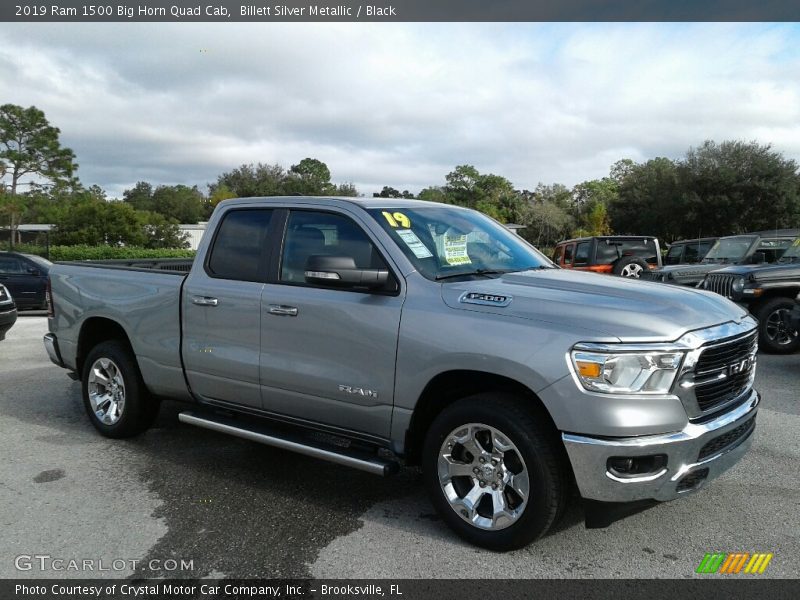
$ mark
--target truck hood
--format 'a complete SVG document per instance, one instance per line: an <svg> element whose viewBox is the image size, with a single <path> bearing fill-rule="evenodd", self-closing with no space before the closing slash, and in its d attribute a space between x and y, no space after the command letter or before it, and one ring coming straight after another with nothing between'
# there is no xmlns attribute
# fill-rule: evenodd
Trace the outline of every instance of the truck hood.
<svg viewBox="0 0 800 600"><path fill-rule="evenodd" d="M800 279L800 262L782 264L742 265L737 265L715 270L714 273L747 276L757 281L768 281L780 279Z"/></svg>
<svg viewBox="0 0 800 600"><path fill-rule="evenodd" d="M598 274L556 269L510 273L494 279L445 283L441 286L444 303L454 309L485 312L550 323L566 328L589 330L606 339L614 339L625 342L656 341L674 341L688 331L704 328L731 321L740 322L747 314L745 310L719 295L705 291Z"/></svg>
<svg viewBox="0 0 800 600"><path fill-rule="evenodd" d="M682 279L691 278L701 278L709 272L720 269L724 266L720 263L697 263L695 264L688 264L668 265L656 270L657 273L671 274L676 278Z"/></svg>

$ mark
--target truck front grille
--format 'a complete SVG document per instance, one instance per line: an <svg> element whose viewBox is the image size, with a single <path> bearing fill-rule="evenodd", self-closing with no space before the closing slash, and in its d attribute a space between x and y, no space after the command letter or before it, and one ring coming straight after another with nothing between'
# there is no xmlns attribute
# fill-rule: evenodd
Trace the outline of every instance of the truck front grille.
<svg viewBox="0 0 800 600"><path fill-rule="evenodd" d="M744 394L751 385L756 362L755 357L757 350L757 334L755 331L745 336L722 341L703 350L695 367L695 395L700 410L705 413L726 404Z"/></svg>
<svg viewBox="0 0 800 600"><path fill-rule="evenodd" d="M709 274L706 278L705 289L711 291L728 298L732 298L732 287L737 275L721 274Z"/></svg>
<svg viewBox="0 0 800 600"><path fill-rule="evenodd" d="M699 461L716 454L724 450L730 449L738 445L749 437L754 432L756 421L753 415L749 420L724 434L718 436L707 443L701 448L698 457Z"/></svg>

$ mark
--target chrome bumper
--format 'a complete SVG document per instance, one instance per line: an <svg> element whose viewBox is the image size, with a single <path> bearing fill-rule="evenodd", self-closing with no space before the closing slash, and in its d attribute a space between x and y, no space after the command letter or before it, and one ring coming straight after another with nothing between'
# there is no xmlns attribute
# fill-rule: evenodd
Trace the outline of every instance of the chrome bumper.
<svg viewBox="0 0 800 600"><path fill-rule="evenodd" d="M720 449L700 458L700 451L711 441L737 428L755 417L760 398L754 389L747 401L733 410L705 423L690 423L680 432L631 438L601 439L566 433L562 436L581 495L586 499L610 502L627 502L650 499L668 501L698 489L730 468L746 453L753 440L753 429L739 439L734 439ZM628 478L620 478L608 470L608 460L613 457L636 457L661 454L668 456L666 466L657 473Z"/></svg>
<svg viewBox="0 0 800 600"><path fill-rule="evenodd" d="M60 367L64 368L64 366L58 346L57 340L54 334L49 333L44 336L43 340L45 348L49 357L52 362Z"/></svg>

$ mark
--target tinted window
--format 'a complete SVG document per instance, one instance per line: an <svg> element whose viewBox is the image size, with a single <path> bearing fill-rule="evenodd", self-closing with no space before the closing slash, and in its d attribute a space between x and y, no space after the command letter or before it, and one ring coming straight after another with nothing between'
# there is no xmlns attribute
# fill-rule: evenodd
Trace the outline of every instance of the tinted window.
<svg viewBox="0 0 800 600"><path fill-rule="evenodd" d="M353 257L357 269L387 269L386 265L369 238L355 222L348 218L338 214L309 211L294 211L290 213L285 239L280 278L282 282L305 283L305 273L308 260L313 255L323 255Z"/></svg>
<svg viewBox="0 0 800 600"><path fill-rule="evenodd" d="M682 251L684 246L682 245L674 245L670 247L665 259L665 264L670 265L676 264L680 264Z"/></svg>
<svg viewBox="0 0 800 600"><path fill-rule="evenodd" d="M262 253L266 248L268 227L272 214L272 210L254 209L256 210L235 210L228 213L219 228L207 266L213 276L226 279L250 281L259 281L263 279L259 272Z"/></svg>
<svg viewBox="0 0 800 600"><path fill-rule="evenodd" d="M554 252L553 257L553 262L559 265L561 264L561 259L563 251L563 246L557 246Z"/></svg>
<svg viewBox="0 0 800 600"><path fill-rule="evenodd" d="M572 264L574 248L575 248L574 244L569 244L571 245L565 246L564 254L564 264L568 265Z"/></svg>
<svg viewBox="0 0 800 600"><path fill-rule="evenodd" d="M703 242L698 244L694 243L686 245L684 262L691 263L699 262L709 250L711 246L711 242Z"/></svg>
<svg viewBox="0 0 800 600"><path fill-rule="evenodd" d="M599 239L597 243L596 257L595 264L610 264L614 262L619 258L625 256L635 256L644 260L649 263L657 264L657 256L655 239L641 239L619 240Z"/></svg>
<svg viewBox="0 0 800 600"><path fill-rule="evenodd" d="M574 265L577 266L582 265L586 265L589 261L590 242L582 242L577 245L574 260Z"/></svg>
<svg viewBox="0 0 800 600"><path fill-rule="evenodd" d="M16 257L10 256L0 256L0 273L11 274L21 274L26 273L26 265L21 260Z"/></svg>

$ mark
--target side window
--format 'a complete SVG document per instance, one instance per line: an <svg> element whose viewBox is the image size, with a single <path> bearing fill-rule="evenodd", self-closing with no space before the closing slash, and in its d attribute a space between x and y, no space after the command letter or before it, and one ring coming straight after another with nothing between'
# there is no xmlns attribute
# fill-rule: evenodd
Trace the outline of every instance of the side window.
<svg viewBox="0 0 800 600"><path fill-rule="evenodd" d="M564 265L572 265L573 260L573 256L575 245L571 244L564 247Z"/></svg>
<svg viewBox="0 0 800 600"><path fill-rule="evenodd" d="M304 284L306 268L309 258L315 255L325 255L352 258L357 269L387 269L387 266L369 238L359 225L347 217L332 213L299 210L290 212L284 243L280 277L281 282Z"/></svg>
<svg viewBox="0 0 800 600"><path fill-rule="evenodd" d="M208 269L213 277L246 281L262 281L263 277L259 271L262 254L266 248L268 227L272 216L272 210L258 209L246 209L244 210L232 210L225 216L218 230L208 262Z"/></svg>
<svg viewBox="0 0 800 600"><path fill-rule="evenodd" d="M25 267L18 258L11 256L0 257L0 273L9 274L23 274L26 272Z"/></svg>
<svg viewBox="0 0 800 600"><path fill-rule="evenodd" d="M580 266L587 265L589 261L589 255L591 243L589 242L582 242L578 244L575 252L574 263L575 266Z"/></svg>
<svg viewBox="0 0 800 600"><path fill-rule="evenodd" d="M697 244L687 244L685 251L685 257L684 261L687 263L695 263L699 261L700 252ZM706 250L708 249L706 246Z"/></svg>
<svg viewBox="0 0 800 600"><path fill-rule="evenodd" d="M681 260L681 255L684 245L674 245L670 247L670 248L666 256L665 264L670 265L676 264L680 264ZM687 244L686 249L686 258L687 262L690 262L691 256L689 248L692 246ZM694 254L696 255L696 251Z"/></svg>
<svg viewBox="0 0 800 600"><path fill-rule="evenodd" d="M560 266L563 253L563 246L557 246L553 254L553 258L552 259L554 263Z"/></svg>

